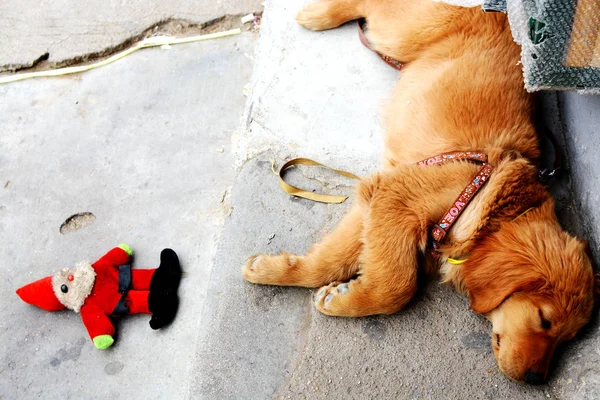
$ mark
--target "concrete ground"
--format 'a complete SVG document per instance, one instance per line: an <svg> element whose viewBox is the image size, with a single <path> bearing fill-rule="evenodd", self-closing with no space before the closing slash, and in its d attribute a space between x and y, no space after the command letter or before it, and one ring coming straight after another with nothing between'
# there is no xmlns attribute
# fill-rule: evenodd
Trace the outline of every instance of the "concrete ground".
<svg viewBox="0 0 600 400"><path fill-rule="evenodd" d="M305 1L267 2L259 40L253 32L220 40L138 52L112 65L77 76L21 82L0 87L0 127L0 239L4 245L0 274L0 398L195 398L218 399L318 398L593 399L600 395L600 338L597 319L575 341L562 348L548 384L536 387L511 382L498 371L490 346L488 322L468 310L468 301L438 282L428 283L406 310L392 316L351 319L324 317L311 306L311 290L250 285L241 278L240 268L247 256L259 252L302 252L333 228L350 203L326 205L289 197L280 190L270 165L295 156L309 157L362 175L376 170L382 146L381 104L388 97L398 74L359 44L353 24L325 33L308 32L295 24L294 15ZM171 328L151 332L146 315L119 320L117 343L107 351L95 350L78 317L73 312L46 313L22 303L14 293L15 288L83 259L93 260L121 241L132 245L136 268L156 268L160 249L171 246L179 253L186 274L181 286L181 310ZM549 126L561 137L563 131L573 173L558 180L554 188L566 228L591 240L596 253L599 178L593 172L600 162L595 155L598 98L549 94L545 99ZM350 195L354 182L319 170L295 169L290 179L311 190ZM85 227L62 234L59 227L70 215L91 211Z"/></svg>
<svg viewBox="0 0 600 400"><path fill-rule="evenodd" d="M245 100L242 89L250 80L257 34L249 32L237 37L135 53L115 64L80 75L56 79L26 81L0 87L0 109L0 149L0 239L3 244L0 277L0 349L0 398L185 398L189 388L202 310L224 221L230 212L230 189L235 177L230 136L238 127ZM178 252L186 274L180 290L182 300L177 322L163 331L151 331L147 316L127 317L118 322L117 344L108 351L95 350L77 314L70 312L48 313L22 303L13 291L20 286L84 259L93 261L121 242L128 243L135 252L134 268L157 268L161 249L169 246ZM90 225L62 235L58 229L70 215L90 211L96 218Z"/></svg>

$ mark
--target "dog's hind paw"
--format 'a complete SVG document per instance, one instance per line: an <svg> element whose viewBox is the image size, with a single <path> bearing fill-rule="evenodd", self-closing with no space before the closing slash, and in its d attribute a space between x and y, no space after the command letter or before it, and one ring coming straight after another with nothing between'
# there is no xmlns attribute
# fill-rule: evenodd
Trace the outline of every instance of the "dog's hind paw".
<svg viewBox="0 0 600 400"><path fill-rule="evenodd" d="M328 2L319 1L319 2L309 4L297 14L296 21L305 28L317 31L335 28L341 24L332 19L330 13Z"/></svg>
<svg viewBox="0 0 600 400"><path fill-rule="evenodd" d="M328 315L338 315L342 316L346 315L343 309L343 297L349 293L349 282L343 283L335 282L319 289L314 297L314 303L316 308L321 312Z"/></svg>

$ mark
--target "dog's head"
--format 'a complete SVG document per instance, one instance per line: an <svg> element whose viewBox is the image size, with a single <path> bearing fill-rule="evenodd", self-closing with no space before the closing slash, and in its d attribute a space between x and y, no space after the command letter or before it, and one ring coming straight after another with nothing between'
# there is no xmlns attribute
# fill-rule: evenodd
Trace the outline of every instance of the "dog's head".
<svg viewBox="0 0 600 400"><path fill-rule="evenodd" d="M594 304L594 273L587 243L571 236L561 229L554 214L554 201L548 200L542 206L515 220L501 226L500 230L488 236L477 245L463 271L464 283L471 300L471 308L476 312L485 315L493 324L492 346L500 369L510 378L531 383L541 383L546 380L550 361L558 344L571 339L589 321Z"/></svg>

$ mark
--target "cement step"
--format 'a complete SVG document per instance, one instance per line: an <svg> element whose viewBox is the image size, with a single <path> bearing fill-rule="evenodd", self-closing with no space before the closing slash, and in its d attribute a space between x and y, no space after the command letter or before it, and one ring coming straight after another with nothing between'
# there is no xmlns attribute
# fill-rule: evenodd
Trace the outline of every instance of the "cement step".
<svg viewBox="0 0 600 400"><path fill-rule="evenodd" d="M289 197L281 191L271 169L271 157L279 163L293 157L307 157L359 174L366 174L376 170L382 147L381 105L390 95L398 74L358 42L355 24L347 24L338 29L325 32L311 32L295 24L295 15L306 2L295 0L285 2L269 1L266 5L243 124L234 141L238 174L232 190L232 216L227 220L217 255L203 314L196 364L190 396L200 398L239 398L256 399L279 398L398 398L468 398L531 399L552 397L575 398L595 385L597 336L587 337L567 346L548 386L534 387L512 383L498 370L489 342L490 326L484 318L469 311L468 301L448 287L433 282L418 294L409 307L396 315L354 319L334 318L321 315L312 305L314 290L251 285L243 280L240 269L245 259L255 253L276 253L280 250L302 253L334 227L352 199L342 205L326 205ZM306 171L291 178L301 179L311 190L350 193L352 183L317 170ZM563 204L570 203L568 185L557 191ZM556 115L555 98L550 96L546 101L550 116ZM552 117L550 123L560 128L560 121Z"/></svg>

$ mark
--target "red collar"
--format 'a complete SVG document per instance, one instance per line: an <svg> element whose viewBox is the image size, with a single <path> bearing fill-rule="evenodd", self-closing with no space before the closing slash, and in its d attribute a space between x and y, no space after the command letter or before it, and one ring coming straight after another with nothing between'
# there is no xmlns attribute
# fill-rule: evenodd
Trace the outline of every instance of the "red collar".
<svg viewBox="0 0 600 400"><path fill-rule="evenodd" d="M489 179L490 176L494 169L492 165L487 163L487 154L479 152L454 152L452 153L446 153L420 161L416 165L425 166L434 165L456 160L468 160L482 165L480 169L458 196L451 206L438 223L434 225L430 232L431 242L431 253L435 259L439 257L438 250L446 235L468 204Z"/></svg>
<svg viewBox="0 0 600 400"><path fill-rule="evenodd" d="M359 38L362 44L369 49L373 51L385 62L392 67L398 70L402 70L403 66L403 63L375 50L368 41L366 37L362 25L366 22L363 18L362 20L357 20Z"/></svg>

